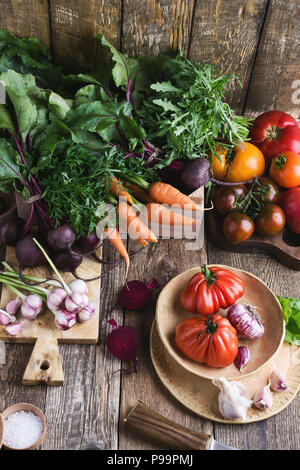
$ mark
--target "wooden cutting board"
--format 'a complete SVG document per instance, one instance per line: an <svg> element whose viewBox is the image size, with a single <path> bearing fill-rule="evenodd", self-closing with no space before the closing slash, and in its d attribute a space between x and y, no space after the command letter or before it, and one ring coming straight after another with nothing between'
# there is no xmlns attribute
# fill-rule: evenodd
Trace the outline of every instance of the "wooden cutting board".
<svg viewBox="0 0 300 470"><path fill-rule="evenodd" d="M283 232L273 237L265 237L258 234L254 233L250 239L238 244L232 244L224 237L222 228L223 218L214 210L207 212L206 220L209 238L219 247L228 251L237 252L243 252L262 251L269 254L282 264L294 270L300 270L300 236L292 235L286 227Z"/></svg>
<svg viewBox="0 0 300 470"><path fill-rule="evenodd" d="M88 344L96 344L98 340L99 320L99 313L100 289L101 279L88 283L89 292L88 293L89 300L96 304L96 313L91 320L83 323L78 323L68 330L61 330L55 325L53 313L46 308L35 320L26 320L23 325L22 330L15 336L11 336L6 333L5 327L0 325L0 340L10 343L34 343L34 347L23 377L22 381L24 385L32 385L45 384L54 386L63 385L64 381L64 375L59 350L59 343ZM89 256L83 259L83 261L77 270L78 275L84 278L93 278L99 275L101 271L101 264L97 262ZM6 304L17 296L7 287L2 285L1 303L0 305L4 308ZM18 270L18 265L15 255L15 248L7 247L6 260L14 269ZM49 277L49 273L46 268L35 268L33 269L27 269L26 273L39 277ZM74 279L73 275L69 273L62 273L67 283Z"/></svg>

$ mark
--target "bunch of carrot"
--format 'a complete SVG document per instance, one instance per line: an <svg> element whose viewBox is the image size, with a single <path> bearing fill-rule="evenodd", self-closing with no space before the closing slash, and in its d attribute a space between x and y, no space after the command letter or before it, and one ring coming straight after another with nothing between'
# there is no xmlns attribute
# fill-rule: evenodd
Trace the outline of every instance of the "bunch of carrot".
<svg viewBox="0 0 300 470"><path fill-rule="evenodd" d="M190 210L194 213L200 209L191 198L169 184L160 182L156 182L149 184L142 180L138 182L143 184L144 188L132 182L126 185L126 190L123 185L116 177L112 177L109 183L109 188L111 193L121 199L117 204L116 211L118 218L126 225L128 235L137 240L142 246L146 246L150 243L157 243L157 237L140 217L136 208L137 203L142 202L146 204L146 213L149 222L162 223L168 221L170 225L177 226L194 226L196 223L196 218L184 216L169 209L168 206L175 206L181 209ZM106 236L110 242L125 260L126 264L126 277L128 272L130 261L129 256L123 241L117 228L109 229L107 226L104 231Z"/></svg>

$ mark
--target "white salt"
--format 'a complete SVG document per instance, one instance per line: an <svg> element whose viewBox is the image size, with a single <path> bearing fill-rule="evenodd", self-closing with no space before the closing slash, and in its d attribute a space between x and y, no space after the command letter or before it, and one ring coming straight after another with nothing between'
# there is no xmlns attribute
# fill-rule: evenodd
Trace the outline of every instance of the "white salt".
<svg viewBox="0 0 300 470"><path fill-rule="evenodd" d="M41 435L43 431L43 424L41 419L36 415L31 412L20 411L12 414L5 420L4 425L4 439L3 443L8 446L17 449L24 449L31 446L37 442Z"/></svg>

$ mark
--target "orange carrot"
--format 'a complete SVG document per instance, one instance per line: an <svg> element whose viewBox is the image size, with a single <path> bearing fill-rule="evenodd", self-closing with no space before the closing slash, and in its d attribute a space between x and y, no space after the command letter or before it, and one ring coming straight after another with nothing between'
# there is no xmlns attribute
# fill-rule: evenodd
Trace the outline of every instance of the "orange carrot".
<svg viewBox="0 0 300 470"><path fill-rule="evenodd" d="M169 206L176 204L185 209L194 210L199 210L198 205L188 196L182 193L177 189L170 185L166 183L158 182L154 182L156 183L151 184L149 190L149 194L152 200L159 203L164 203Z"/></svg>
<svg viewBox="0 0 300 470"><path fill-rule="evenodd" d="M148 227L138 216L135 210L124 201L120 201L117 207L117 212L121 220L125 221L128 233L133 239L137 239L138 242L145 246L144 241L149 241L155 243L158 241L156 237L153 233Z"/></svg>
<svg viewBox="0 0 300 470"><path fill-rule="evenodd" d="M136 199L139 201L146 203L148 203L152 202L152 200L147 192L143 189L136 185L132 183L130 183L129 185L128 183L128 188Z"/></svg>
<svg viewBox="0 0 300 470"><path fill-rule="evenodd" d="M190 217L183 216L182 214L174 212L170 210L165 206L161 204L157 203L150 203L146 205L148 213L148 220L155 223L183 226L193 226L197 224L196 220Z"/></svg>
<svg viewBox="0 0 300 470"><path fill-rule="evenodd" d="M126 268L125 277L127 277L128 272L130 264L130 259L123 241L117 228L114 228L108 227L103 230L106 234L109 241L125 260L126 264Z"/></svg>
<svg viewBox="0 0 300 470"><path fill-rule="evenodd" d="M110 188L110 192L116 196L121 197L121 196L125 198L126 198L127 202L132 205L134 204L134 202L130 194L124 188L122 184L116 177L112 177L109 183Z"/></svg>

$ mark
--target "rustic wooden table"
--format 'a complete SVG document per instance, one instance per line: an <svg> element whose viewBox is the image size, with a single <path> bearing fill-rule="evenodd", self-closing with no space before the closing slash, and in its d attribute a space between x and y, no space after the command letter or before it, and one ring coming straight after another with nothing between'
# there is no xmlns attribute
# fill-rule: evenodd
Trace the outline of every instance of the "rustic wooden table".
<svg viewBox="0 0 300 470"><path fill-rule="evenodd" d="M112 316L120 323L134 326L140 331L141 343L139 352L140 368L138 374L128 375L114 372L120 368L120 363L109 354L105 346L105 339L111 328L107 322L111 307L115 304L119 290L124 282L124 265L119 265L103 279L101 290L101 315L99 343L95 345L59 345L65 373L65 385L60 387L33 386L21 386L21 379L33 345L7 344L7 365L0 366L0 410L16 402L30 402L41 408L46 414L48 430L42 449L118 449L123 450L158 449L158 447L123 430L120 421L135 402L139 399L167 417L193 429L211 434L218 440L241 449L299 449L300 395L279 414L265 421L237 426L214 423L194 415L173 398L160 382L152 365L149 350L149 337L155 309L155 297L151 306L140 312L130 312L116 309ZM247 270L261 278L278 295L299 297L300 272L293 271L279 264L268 256L260 253L238 254L225 252L217 248L208 240L201 251L189 251L185 249L186 240L161 240L157 246L143 251L133 258L129 279L148 280L155 275L162 286L174 275L204 262L224 264ZM104 259L111 260L115 255L108 245L104 251ZM129 250L134 250L136 242L129 241Z"/></svg>

